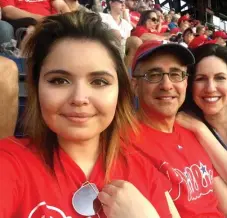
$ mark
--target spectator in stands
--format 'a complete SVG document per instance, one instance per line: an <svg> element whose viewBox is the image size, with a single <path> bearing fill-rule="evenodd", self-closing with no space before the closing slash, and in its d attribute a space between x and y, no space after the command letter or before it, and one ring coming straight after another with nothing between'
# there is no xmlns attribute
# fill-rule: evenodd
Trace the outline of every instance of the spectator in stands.
<svg viewBox="0 0 227 218"><path fill-rule="evenodd" d="M0 0L0 5L2 9L3 18L13 26L15 31L20 28L23 27L27 28L27 27L35 25L36 23L44 17L50 15L54 13L62 13L70 11L67 5L64 1L65 0L46 0L42 1L36 0L31 1L21 0L23 1L17 0Z"/></svg>
<svg viewBox="0 0 227 218"><path fill-rule="evenodd" d="M11 60L7 58L0 56L0 110L0 138L8 137L9 136L13 136L15 130L17 118L18 110L18 70L16 64Z"/></svg>
<svg viewBox="0 0 227 218"><path fill-rule="evenodd" d="M182 21L184 22L180 22L179 27L182 33L188 28L190 27L190 23L187 21Z"/></svg>
<svg viewBox="0 0 227 218"><path fill-rule="evenodd" d="M180 27L177 27L173 28L170 30L170 34L174 35L169 39L172 41L178 42L179 43L185 47L188 47L187 43L184 42L183 38L185 30L189 28L190 24L187 22L181 22Z"/></svg>
<svg viewBox="0 0 227 218"><path fill-rule="evenodd" d="M211 40L212 39L213 31L208 28L206 28L205 33L206 37L207 35L208 40Z"/></svg>
<svg viewBox="0 0 227 218"><path fill-rule="evenodd" d="M153 8L155 10L158 17L158 18L162 18L160 19L164 20L164 17L162 9L160 5L161 4L155 4Z"/></svg>
<svg viewBox="0 0 227 218"><path fill-rule="evenodd" d="M139 106L138 114L141 124L140 130L141 134L134 140L135 144L147 158L151 160L155 165L171 182L172 186L170 190L170 194L179 212L181 217L187 218L196 217L216 217L223 218L227 213L226 203L227 189L227 184L222 180L213 167L210 159L208 155L193 133L178 125L175 120L178 110L184 102L185 98L187 83L187 66L194 63L194 58L191 52L185 48L177 44L163 44L159 41L150 41L140 46L134 59L132 70L134 77L132 81L134 91L139 100Z"/></svg>
<svg viewBox="0 0 227 218"><path fill-rule="evenodd" d="M226 46L227 34L223 31L215 31L213 34L213 38L216 42L216 44L218 44L222 46Z"/></svg>
<svg viewBox="0 0 227 218"><path fill-rule="evenodd" d="M171 22L168 26L170 30L176 28L178 28L178 24L179 16L175 14L176 15L173 15Z"/></svg>
<svg viewBox="0 0 227 218"><path fill-rule="evenodd" d="M27 44L26 56L28 57L28 96L27 109L25 115L24 127L27 138L23 139L7 138L0 141L0 171L1 179L0 192L4 198L0 198L0 217L15 217L19 218L32 217L85 217L96 216L102 218L106 217L119 218L153 217L171 217L168 207L162 183L163 176L143 157L129 144L124 144L120 138L120 133L124 133L124 139L128 138L124 132L128 126L136 130L136 123L131 104L131 90L127 74L118 49L112 34L106 28L97 14L79 11L44 19L37 27ZM97 196L102 204L98 203Z"/></svg>
<svg viewBox="0 0 227 218"><path fill-rule="evenodd" d="M208 40L206 35L194 36L196 35L192 32L194 31L190 28L189 28L185 30L183 34L183 38L185 43L187 44L190 49L194 49L202 45L207 44L215 44L216 42L216 40Z"/></svg>
<svg viewBox="0 0 227 218"><path fill-rule="evenodd" d="M200 36L203 35L201 36L205 35L205 26L202 25L198 25L196 28L196 35Z"/></svg>
<svg viewBox="0 0 227 218"><path fill-rule="evenodd" d="M171 17L172 19L171 15L167 14L164 16L164 21L163 19L162 24L161 28L162 26L160 33L164 33L168 31L169 29L169 25L171 21Z"/></svg>
<svg viewBox="0 0 227 218"><path fill-rule="evenodd" d="M190 28L186 29L183 33L183 39L186 44L189 45L190 43L194 38L195 37L192 29Z"/></svg>
<svg viewBox="0 0 227 218"><path fill-rule="evenodd" d="M151 10L155 8L155 4L154 0L139 0L145 2L145 4L146 4L148 9L146 10Z"/></svg>
<svg viewBox="0 0 227 218"><path fill-rule="evenodd" d="M146 3L142 1L140 1L139 3L138 1L137 10L141 15L144 11L149 10L150 10Z"/></svg>
<svg viewBox="0 0 227 218"><path fill-rule="evenodd" d="M153 10L147 10L142 13L139 21L135 30L133 31L132 32L132 36L136 36L140 38L144 41L156 39L157 40L162 40L170 38L168 37L170 36L165 36L162 34L157 30L159 23L158 17L155 11Z"/></svg>
<svg viewBox="0 0 227 218"><path fill-rule="evenodd" d="M137 11L136 10L138 1L136 0L126 0L125 3L126 9L130 10L129 11L129 15L128 22L129 20L133 28L135 28L136 27L140 17L140 13Z"/></svg>
<svg viewBox="0 0 227 218"><path fill-rule="evenodd" d="M167 13L173 17L175 14L175 9L173 8L171 8L169 12Z"/></svg>
<svg viewBox="0 0 227 218"><path fill-rule="evenodd" d="M194 33L196 33L196 29L197 27L202 25L200 21L198 20L193 20L189 23L191 24L190 28L191 27Z"/></svg>
<svg viewBox="0 0 227 218"><path fill-rule="evenodd" d="M125 46L127 38L130 37L132 28L131 24L127 21L121 17L123 12L125 9L125 1L123 0L113 0L109 2L110 8L110 9L109 13L100 13L100 15L102 19L103 22L107 24L110 29L114 31L115 35L119 38L121 44L122 50L122 54L124 57L125 50Z"/></svg>
<svg viewBox="0 0 227 218"><path fill-rule="evenodd" d="M182 16L178 19L178 26L180 27L186 24L186 25L190 25L189 21L190 19L190 17L186 15Z"/></svg>
<svg viewBox="0 0 227 218"><path fill-rule="evenodd" d="M212 45L208 44L210 45L205 45L198 48L194 51L196 60L196 63L191 73L191 77L189 79L189 84L187 92L187 96L184 108L188 111L191 111L204 121L226 150L227 148L227 115L227 52L227 48L219 45Z"/></svg>

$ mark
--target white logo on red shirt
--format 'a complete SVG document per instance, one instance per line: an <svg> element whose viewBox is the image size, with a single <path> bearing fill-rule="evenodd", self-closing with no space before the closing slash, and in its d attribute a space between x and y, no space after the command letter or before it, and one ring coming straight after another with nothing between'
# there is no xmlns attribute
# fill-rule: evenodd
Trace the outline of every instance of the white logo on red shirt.
<svg viewBox="0 0 227 218"><path fill-rule="evenodd" d="M30 213L28 217L29 218L73 218L70 216L66 216L64 212L58 208L57 208L53 206L47 205L46 202L40 202Z"/></svg>
<svg viewBox="0 0 227 218"><path fill-rule="evenodd" d="M194 164L189 167L185 167L183 171L180 170L176 168L172 168L170 164L166 162L165 162L160 166L160 171L167 175L169 179L173 185L172 189L169 191L171 196L174 201L178 200L181 196L183 191L188 193L188 201L192 201L196 200L202 196L206 195L213 191L213 170L211 170L207 169L207 166L200 162L200 164Z"/></svg>

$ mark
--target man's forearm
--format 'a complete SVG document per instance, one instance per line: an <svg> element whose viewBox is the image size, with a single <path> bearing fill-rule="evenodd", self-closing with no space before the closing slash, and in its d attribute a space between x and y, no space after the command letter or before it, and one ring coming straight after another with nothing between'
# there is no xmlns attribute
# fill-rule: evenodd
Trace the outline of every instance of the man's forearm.
<svg viewBox="0 0 227 218"><path fill-rule="evenodd" d="M68 6L65 1L61 0L52 0L52 5L58 13L64 13L69 12L71 11L69 7Z"/></svg>
<svg viewBox="0 0 227 218"><path fill-rule="evenodd" d="M40 15L31 13L21 9L17 8L13 6L7 6L3 8L2 9L3 15L5 18L14 20L18 19L25 18L29 17L34 19L37 20L41 19L44 16Z"/></svg>

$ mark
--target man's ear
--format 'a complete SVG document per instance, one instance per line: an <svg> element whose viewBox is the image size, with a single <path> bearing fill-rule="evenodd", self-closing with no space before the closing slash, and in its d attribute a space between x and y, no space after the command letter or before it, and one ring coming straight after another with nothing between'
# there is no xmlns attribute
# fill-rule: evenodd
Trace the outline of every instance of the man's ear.
<svg viewBox="0 0 227 218"><path fill-rule="evenodd" d="M138 96L138 79L137 79L133 77L131 79L131 85L133 93L137 98Z"/></svg>

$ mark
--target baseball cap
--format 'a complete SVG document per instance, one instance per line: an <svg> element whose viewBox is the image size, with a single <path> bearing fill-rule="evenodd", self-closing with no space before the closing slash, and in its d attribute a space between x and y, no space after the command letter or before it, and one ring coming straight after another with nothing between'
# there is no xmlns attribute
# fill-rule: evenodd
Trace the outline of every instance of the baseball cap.
<svg viewBox="0 0 227 218"><path fill-rule="evenodd" d="M161 52L166 52L172 54L176 56L186 64L184 65L190 65L195 63L195 59L191 51L184 47L184 46L174 43L166 43L166 41L162 41L152 40L144 43L138 48L134 57L132 65L132 73L133 73L137 65L140 61L144 60L149 57L156 52L160 51Z"/></svg>
<svg viewBox="0 0 227 218"><path fill-rule="evenodd" d="M219 37L223 39L227 39L227 34L225 32L221 31L216 31L215 33L214 31L213 38L215 38Z"/></svg>
<svg viewBox="0 0 227 218"><path fill-rule="evenodd" d="M187 16L185 15L181 17L180 17L178 21L178 25L180 25L182 21L189 21L191 19Z"/></svg>
<svg viewBox="0 0 227 218"><path fill-rule="evenodd" d="M162 12L162 10L160 4L154 4L154 6L153 6L155 10L158 10Z"/></svg>
<svg viewBox="0 0 227 218"><path fill-rule="evenodd" d="M193 39L188 46L190 49L194 49L204 44L215 44L216 42L216 40L209 40L203 35L199 36L198 36Z"/></svg>

